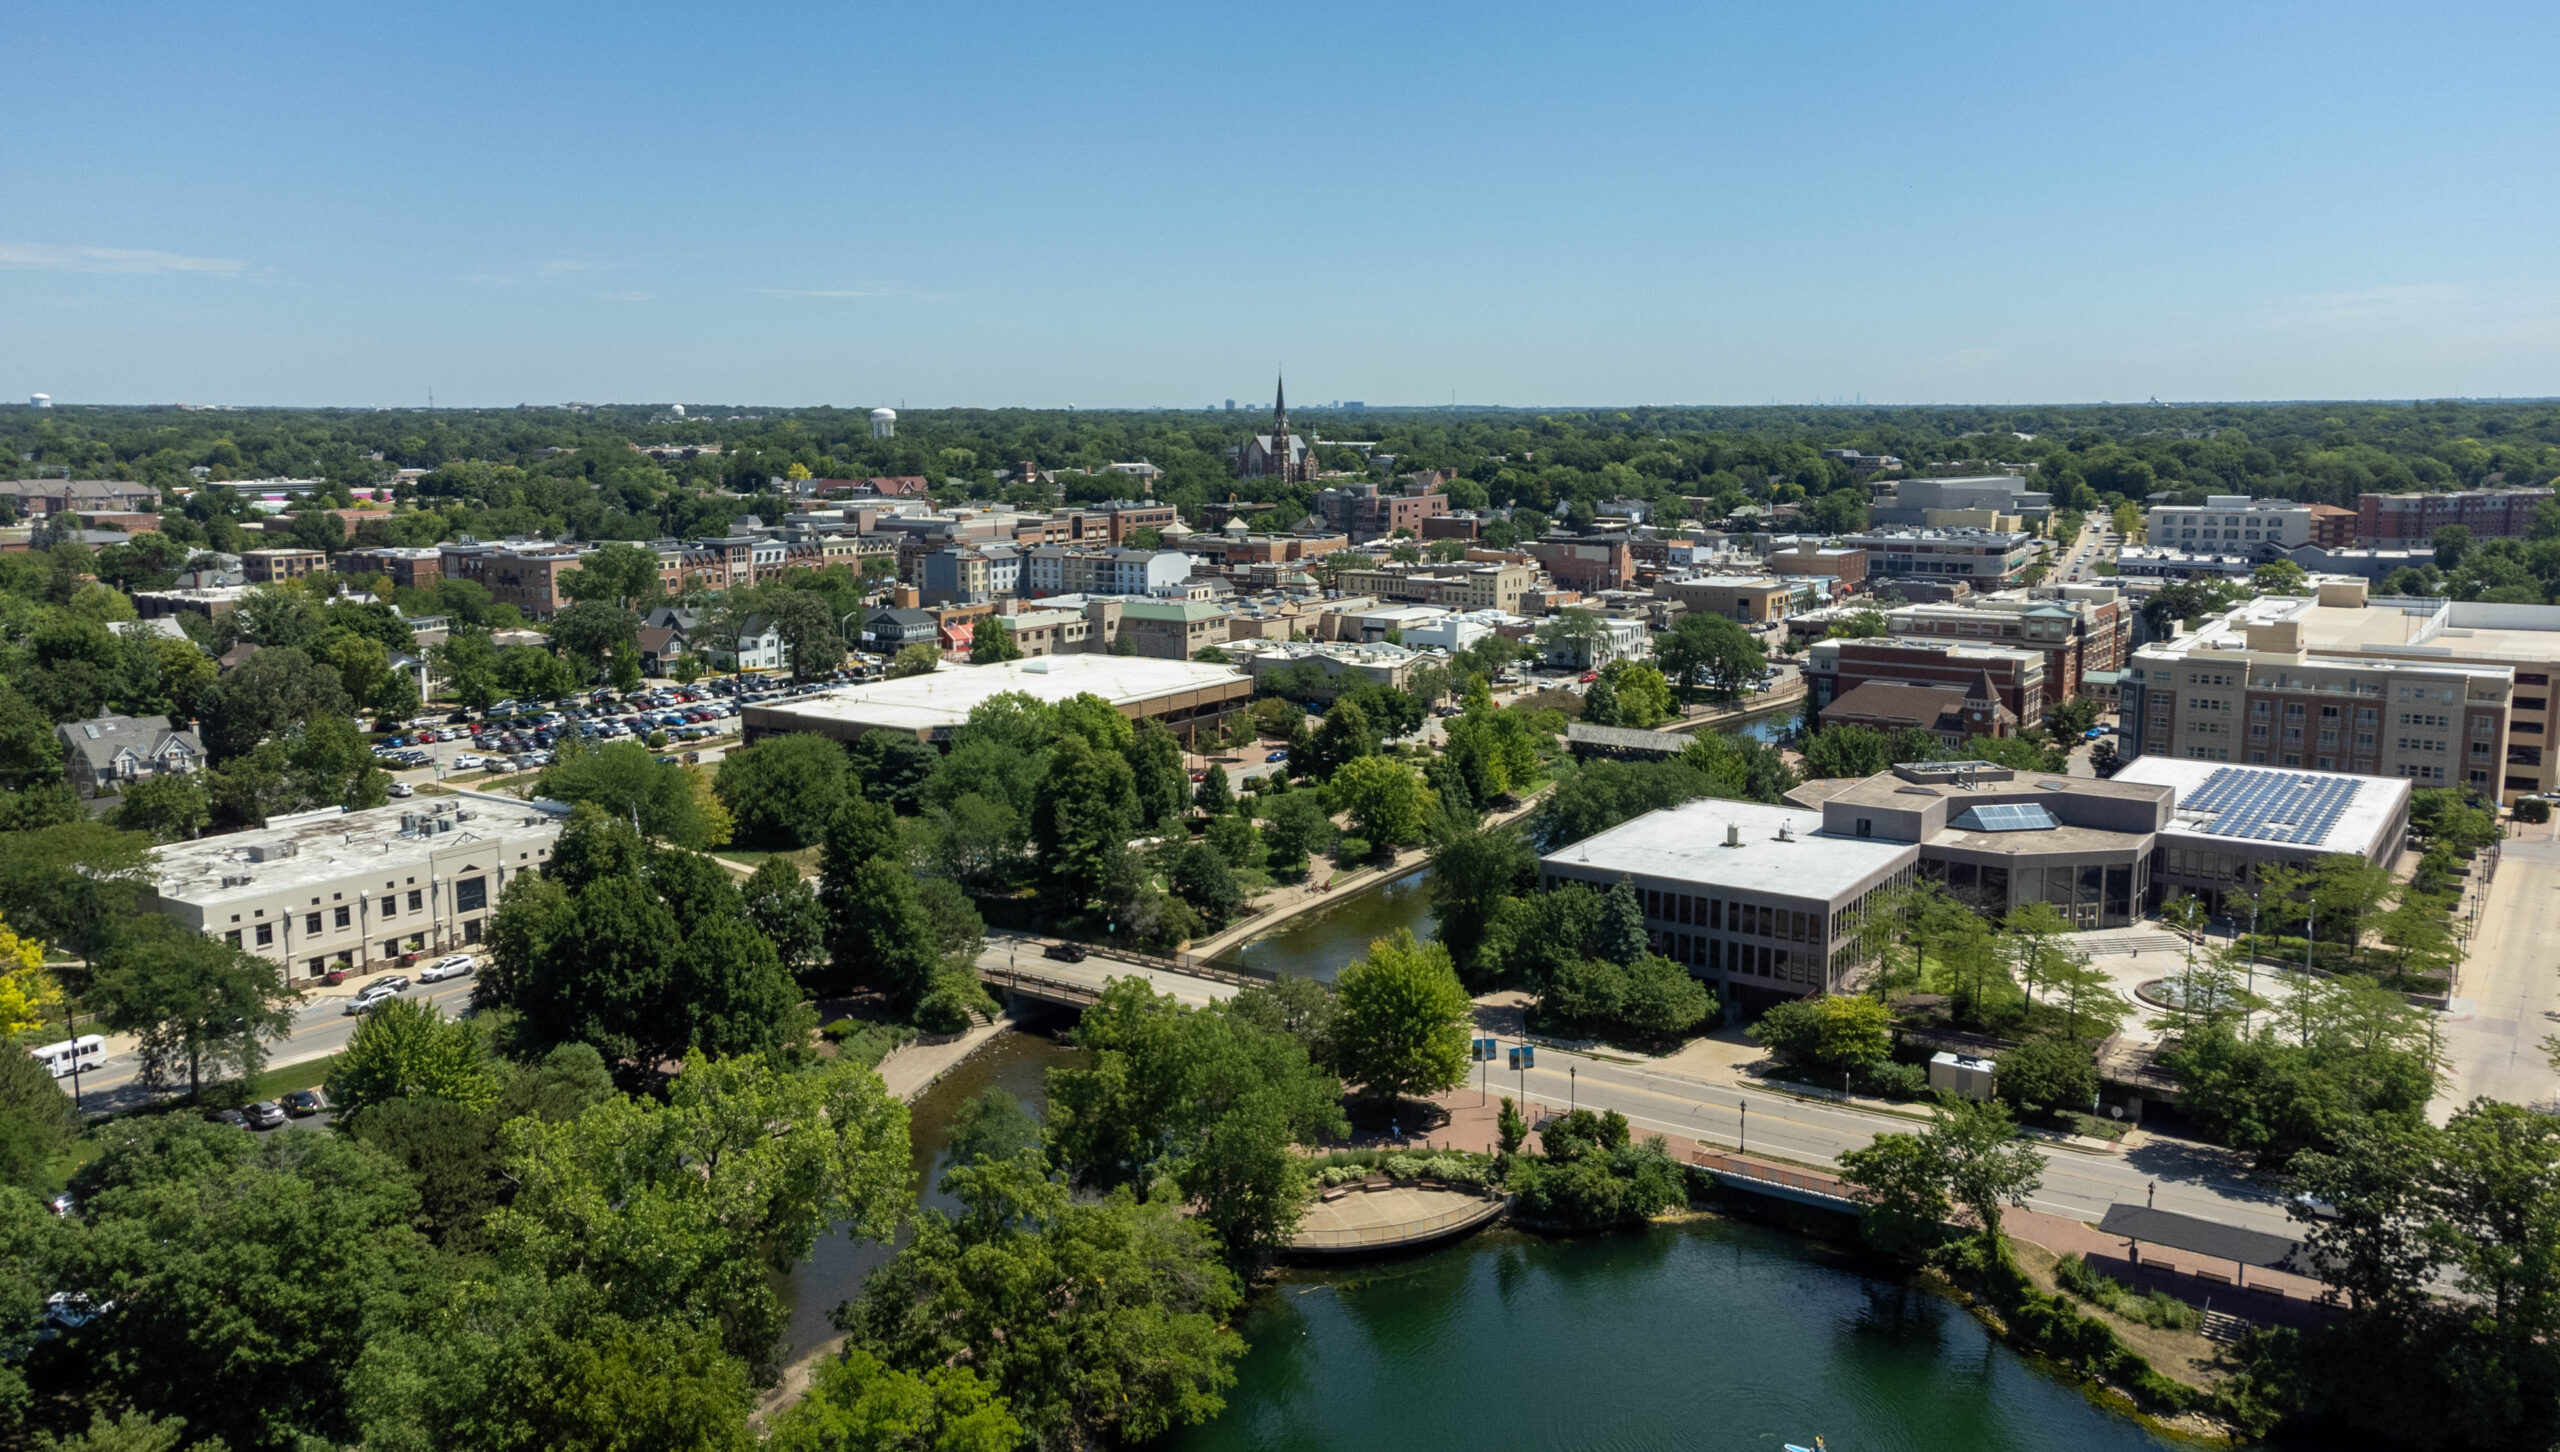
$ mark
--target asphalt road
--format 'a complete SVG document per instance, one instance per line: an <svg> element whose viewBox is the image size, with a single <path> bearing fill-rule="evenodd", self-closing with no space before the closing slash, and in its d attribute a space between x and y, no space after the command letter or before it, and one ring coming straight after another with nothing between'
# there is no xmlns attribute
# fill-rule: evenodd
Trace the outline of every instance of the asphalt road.
<svg viewBox="0 0 2560 1452"><path fill-rule="evenodd" d="M295 1011L294 1025L288 1035L270 1046L269 1068L280 1068L341 1052L362 1020L342 1011L353 993L376 975L352 980L340 988L314 990ZM149 1089L139 1081L140 1059L129 1041L115 1047L98 1070L81 1074L78 1085L83 1108L91 1111L123 1109L146 1102L172 1091ZM436 1004L449 1018L458 1015L468 1001L472 980L468 976L432 984L415 984L416 970L408 970L414 984L407 997ZM67 1091L73 1086L68 1079L61 1082Z"/></svg>
<svg viewBox="0 0 2560 1452"><path fill-rule="evenodd" d="M1926 1120L1926 1112L1890 1113L1686 1076L1542 1045L1527 1075L1494 1071L1491 1089L1548 1104L1619 1110L1640 1130L1669 1133L1820 1166L1836 1164L1839 1154L1869 1145L1878 1133L1911 1131ZM2114 1203L2146 1203L2228 1224L2288 1235L2298 1232L2276 1193L2243 1179L2244 1162L2220 1149L2182 1141L2156 1140L2122 1154L2063 1145L2040 1146L2048 1164L2042 1189L2029 1202L2036 1209L2094 1222ZM1194 1005L1222 1000L1236 991L1228 985L1147 968L1096 951L1080 964L1041 959L1036 941L996 940L979 960L989 966L1010 966L1099 988L1111 977L1136 975Z"/></svg>

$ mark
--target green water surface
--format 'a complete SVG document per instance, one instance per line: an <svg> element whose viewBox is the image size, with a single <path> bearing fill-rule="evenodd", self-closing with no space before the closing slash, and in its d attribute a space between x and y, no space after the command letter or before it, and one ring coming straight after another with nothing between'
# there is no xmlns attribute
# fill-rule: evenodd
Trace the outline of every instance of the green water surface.
<svg viewBox="0 0 2560 1452"><path fill-rule="evenodd" d="M1991 1339L1965 1311L1930 1294L1854 1270L1838 1252L1750 1224L1705 1220L1613 1236L1549 1241L1501 1230L1416 1259L1355 1269L1293 1273L1259 1297L1241 1328L1251 1345L1221 1418L1166 1441L1181 1452L1745 1452L1772 1452L1823 1435L1832 1452L1997 1452L2007 1449L2154 1449L2177 1445L2101 1407Z"/></svg>

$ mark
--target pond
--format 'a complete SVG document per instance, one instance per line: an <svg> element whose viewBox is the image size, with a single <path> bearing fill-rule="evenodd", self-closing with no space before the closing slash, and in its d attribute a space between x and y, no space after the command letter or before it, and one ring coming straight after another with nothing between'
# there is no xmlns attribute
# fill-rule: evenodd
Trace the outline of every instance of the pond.
<svg viewBox="0 0 2560 1452"><path fill-rule="evenodd" d="M1251 1346L1220 1418L1167 1440L1175 1452L1456 1452L1652 1452L1809 1447L1818 1432L1835 1452L2127 1451L2179 1446L2093 1404L1994 1340L1963 1310L1923 1291L1860 1272L1841 1251L1747 1223L1704 1219L1611 1236L1549 1241L1501 1230L1419 1258L1359 1268L1289 1273L1256 1298L1241 1327Z"/></svg>

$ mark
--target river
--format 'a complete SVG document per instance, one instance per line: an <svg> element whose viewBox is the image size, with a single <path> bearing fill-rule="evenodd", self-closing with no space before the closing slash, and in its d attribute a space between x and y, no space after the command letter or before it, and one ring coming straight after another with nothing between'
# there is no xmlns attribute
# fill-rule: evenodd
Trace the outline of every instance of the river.
<svg viewBox="0 0 2560 1452"><path fill-rule="evenodd" d="M2097 1406L1991 1338L1969 1314L1939 1297L1862 1271L1839 1249L1745 1222L1703 1218L1638 1232L1554 1241L1500 1229L1420 1256L1355 1268L1289 1271L1254 1297L1240 1327L1251 1345L1221 1418L1167 1439L1173 1452L1410 1452L1483 1447L1499 1452L1636 1452L1726 1448L1770 1452L1823 1435L1834 1452L2128 1451L2176 1446ZM1331 978L1374 938L1407 926L1426 939L1433 929L1426 872L1417 869L1284 926L1241 951L1254 967ZM925 1205L954 1209L936 1190L952 1115L986 1086L1002 1087L1038 1111L1046 1070L1081 1056L1039 1033L1004 1035L921 1096L913 1108L912 1161ZM791 1276L790 1358L802 1356L834 1334L827 1313L852 1294L888 1251L830 1236Z"/></svg>

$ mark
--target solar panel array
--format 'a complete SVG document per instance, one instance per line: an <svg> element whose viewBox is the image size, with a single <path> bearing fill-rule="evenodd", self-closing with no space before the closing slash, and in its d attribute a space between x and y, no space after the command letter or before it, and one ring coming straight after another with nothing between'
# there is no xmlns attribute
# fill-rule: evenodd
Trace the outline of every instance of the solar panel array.
<svg viewBox="0 0 2560 1452"><path fill-rule="evenodd" d="M2054 829L2060 824L2042 805L2027 804L1987 804L1968 807L1951 825L1960 830L2000 832Z"/></svg>
<svg viewBox="0 0 2560 1452"><path fill-rule="evenodd" d="M2353 800L2361 783L2357 778L2226 767L2214 770L2199 790L2178 805L2184 810L2216 813L2214 822L2203 829L2211 835L2303 845L2320 843Z"/></svg>

